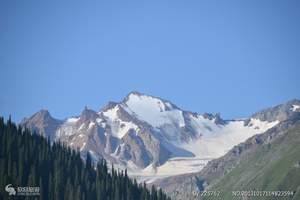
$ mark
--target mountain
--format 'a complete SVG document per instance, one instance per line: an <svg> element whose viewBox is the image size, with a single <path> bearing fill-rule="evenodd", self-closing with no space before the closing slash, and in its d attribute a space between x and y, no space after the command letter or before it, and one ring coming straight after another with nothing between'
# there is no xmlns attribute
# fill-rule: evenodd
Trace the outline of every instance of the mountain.
<svg viewBox="0 0 300 200"><path fill-rule="evenodd" d="M280 121L284 121L288 119L293 118L294 116L299 114L300 110L300 101L296 99L295 99L287 102L274 107L268 108L259 112L255 113L252 117L252 118L256 118L261 120L262 121L267 121L271 122L276 120Z"/></svg>
<svg viewBox="0 0 300 200"><path fill-rule="evenodd" d="M55 132L57 129L62 123L62 121L56 119L51 116L48 110L42 109L29 118L26 118L22 120L21 124L34 131L36 131L38 132L47 138L49 137L52 141L54 139L55 133Z"/></svg>
<svg viewBox="0 0 300 200"><path fill-rule="evenodd" d="M279 124L299 111L300 103L297 99L270 109L259 112L246 119L236 120L224 120L217 114L200 114L183 110L169 101L156 97L136 92L132 92L125 97L121 102L110 102L98 112L85 108L79 116L68 118L62 121L56 119L52 126L54 128L47 130L47 135L51 135L52 141L60 141L73 148L81 151L84 156L88 151L95 161L103 158L112 163L119 169L123 169L127 168L130 176L136 177L141 181L146 181L149 183L159 179L182 174L198 172L210 161L220 157L229 152L231 148L240 143L257 134L261 134ZM42 134L46 131L42 128L46 126L43 122L46 120L37 120L35 116L40 116L36 114L20 123L24 126L37 128Z"/></svg>
<svg viewBox="0 0 300 200"><path fill-rule="evenodd" d="M93 165L90 155L88 153L85 162L81 158L80 153L67 147L55 142L52 144L42 136L35 134L12 123L10 119L6 122L0 116L0 189L0 199L38 199L51 200L55 199L60 200L62 199L67 200L121 200L168 200L169 198L163 193L161 189L157 190L154 186L150 190L146 188L146 185L138 184L135 180L131 180L128 176L126 171L118 171L114 169L109 170L105 160L100 160L97 165Z"/></svg>
<svg viewBox="0 0 300 200"><path fill-rule="evenodd" d="M229 191L243 191L247 190L266 191L287 191L288 193L282 197L270 196L251 198L252 199L259 199L263 200L272 199L286 199L295 200L300 199L300 124L299 119L298 122L290 125L286 130L280 133L277 137L262 145L258 145L255 149L240 157L238 164L221 178L217 180L215 184L209 189L212 190L222 191L222 199L227 200L233 199L233 195Z"/></svg>
<svg viewBox="0 0 300 200"><path fill-rule="evenodd" d="M201 196L194 195L206 191L222 191L222 199L234 199L231 195L230 191L257 190L289 190L298 191L300 183L292 180L299 180L300 175L295 167L299 161L300 149L298 148L300 136L300 109L298 110L299 101L293 100L275 107L267 109L254 115L265 116L283 120L278 124L265 132L265 133L252 136L245 141L235 146L223 156L208 162L206 166L199 172L175 176L157 180L151 184L157 185L165 189L173 199L202 199ZM291 180L291 184L284 184L289 180ZM271 116L270 113L276 113ZM278 180L276 175L280 176ZM281 116L287 116L284 118Z"/></svg>

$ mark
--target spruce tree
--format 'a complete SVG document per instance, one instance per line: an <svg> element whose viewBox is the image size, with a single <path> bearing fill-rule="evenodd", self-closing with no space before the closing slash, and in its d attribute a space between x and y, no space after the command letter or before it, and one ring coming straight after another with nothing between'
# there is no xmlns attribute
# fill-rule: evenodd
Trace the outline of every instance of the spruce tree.
<svg viewBox="0 0 300 200"><path fill-rule="evenodd" d="M48 200L57 199L84 200L84 199L93 200L170 200L161 190L157 191L153 185L150 192L144 184L138 184L136 180L131 180L128 176L126 171L118 171L112 166L111 170L108 169L106 161L103 159L99 161L95 169L91 157L87 152L85 163L82 158L80 152L71 149L58 142L50 143L50 141L42 136L22 127L17 127L10 119L5 123L3 117L0 118L0 188L4 188L7 184L11 184L15 186L27 186L40 187L40 194L39 199ZM8 194L4 191L0 189L0 199L4 199L8 198Z"/></svg>

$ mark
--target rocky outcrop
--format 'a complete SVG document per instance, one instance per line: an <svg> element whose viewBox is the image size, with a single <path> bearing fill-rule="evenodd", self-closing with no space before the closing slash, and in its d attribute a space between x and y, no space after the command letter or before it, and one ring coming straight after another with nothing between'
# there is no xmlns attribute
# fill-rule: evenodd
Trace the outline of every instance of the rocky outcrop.
<svg viewBox="0 0 300 200"><path fill-rule="evenodd" d="M48 110L46 110L42 109L29 118L26 118L21 121L20 125L30 129L37 132L44 136L53 140L55 136L55 132L57 129L62 123L62 121L56 119L51 116Z"/></svg>

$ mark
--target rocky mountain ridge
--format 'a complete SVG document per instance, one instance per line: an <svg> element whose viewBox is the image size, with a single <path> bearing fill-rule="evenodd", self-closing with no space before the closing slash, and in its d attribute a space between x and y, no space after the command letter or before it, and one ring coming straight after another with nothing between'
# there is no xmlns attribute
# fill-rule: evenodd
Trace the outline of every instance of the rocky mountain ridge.
<svg viewBox="0 0 300 200"><path fill-rule="evenodd" d="M219 157L225 154L233 147L254 135L262 133L275 126L283 120L292 116L299 112L300 104L299 100L294 100L254 115L246 120L223 120L220 116L207 113L202 115L182 110L171 102L152 96L136 92L131 92L120 103L110 102L98 112L85 108L79 116L67 118L66 120L55 120L47 111L43 110L22 121L21 125L33 129L55 141L59 140L69 146L81 151L83 155L89 152L95 160L102 158L122 169L127 168L130 175L137 177L141 180L149 182L161 178L200 171L208 161Z"/></svg>

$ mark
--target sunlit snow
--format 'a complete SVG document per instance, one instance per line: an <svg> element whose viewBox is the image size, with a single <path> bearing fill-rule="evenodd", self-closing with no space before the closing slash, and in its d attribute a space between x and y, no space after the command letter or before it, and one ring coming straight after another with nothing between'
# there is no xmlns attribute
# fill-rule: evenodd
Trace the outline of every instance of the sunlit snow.
<svg viewBox="0 0 300 200"><path fill-rule="evenodd" d="M115 106L115 107L104 112L103 113L104 116L107 117L108 123L111 127L112 131L112 135L116 137L121 139L130 129L134 129L137 133L139 129L138 128L134 123L125 121L122 121L118 115L119 106Z"/></svg>
<svg viewBox="0 0 300 200"><path fill-rule="evenodd" d="M292 105L291 111L292 110L294 112L298 111L300 107L299 105Z"/></svg>
<svg viewBox="0 0 300 200"><path fill-rule="evenodd" d="M171 104L169 103L165 103L161 100L160 99L145 95L140 95L130 94L127 101L126 100L124 108L129 112L137 116L139 119L148 123L154 127L158 127L165 124L170 124L174 123L180 125L178 126L183 127L185 124L184 119L182 115L182 111L177 109L173 109Z"/></svg>
<svg viewBox="0 0 300 200"><path fill-rule="evenodd" d="M180 146L185 149L190 151L200 158L205 158L207 157L216 158L221 156L228 152L232 147L244 141L254 135L265 132L265 131L279 123L279 121L270 122L262 121L252 118L247 126L244 125L244 121L231 121L227 124L223 126L224 125L218 125L210 123L206 125L204 124L203 120L195 122L199 127L199 131L201 131L202 135L198 140L194 140L187 143L182 143ZM209 125L210 129L202 128Z"/></svg>

